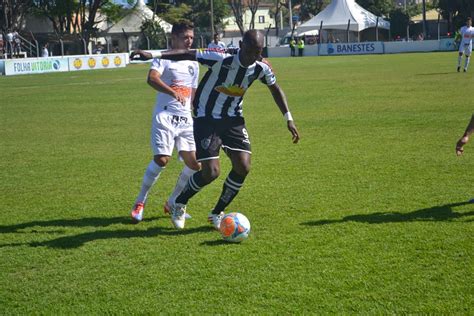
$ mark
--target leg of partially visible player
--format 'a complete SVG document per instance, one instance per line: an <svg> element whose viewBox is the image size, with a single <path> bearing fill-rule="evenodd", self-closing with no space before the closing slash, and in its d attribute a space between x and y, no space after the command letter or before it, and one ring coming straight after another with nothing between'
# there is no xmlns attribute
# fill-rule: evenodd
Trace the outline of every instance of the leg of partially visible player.
<svg viewBox="0 0 474 316"><path fill-rule="evenodd" d="M133 208L131 214L132 219L136 222L143 220L143 213L149 192L158 179L161 173L169 161L174 147L174 132L169 122L169 116L165 113L159 113L153 117L151 132L151 146L154 155L153 159L149 164L145 172L142 183L141 189L137 197Z"/></svg>
<svg viewBox="0 0 474 316"><path fill-rule="evenodd" d="M470 60L470 57L472 49L472 45L469 45L467 49L466 50L465 55L465 59L464 72L467 72Z"/></svg>
<svg viewBox="0 0 474 316"><path fill-rule="evenodd" d="M458 57L457 70L459 72L460 72L462 60L463 52L460 50L462 49L460 49Z"/></svg>
<svg viewBox="0 0 474 316"><path fill-rule="evenodd" d="M173 204L177 197L183 190L188 182L190 177L197 172L200 168L200 164L196 160L195 151L180 151L179 154L185 164L177 180L176 186L166 202L164 208L164 213L169 213L172 204ZM192 217L186 212L187 219Z"/></svg>
<svg viewBox="0 0 474 316"><path fill-rule="evenodd" d="M170 156L160 155L155 155L153 160L149 164L145 172L142 182L141 188L139 193L136 199L135 204L131 212L131 216L134 221L139 222L143 219L143 213L145 204L149 193L151 189L158 179L163 169L164 169L170 158Z"/></svg>

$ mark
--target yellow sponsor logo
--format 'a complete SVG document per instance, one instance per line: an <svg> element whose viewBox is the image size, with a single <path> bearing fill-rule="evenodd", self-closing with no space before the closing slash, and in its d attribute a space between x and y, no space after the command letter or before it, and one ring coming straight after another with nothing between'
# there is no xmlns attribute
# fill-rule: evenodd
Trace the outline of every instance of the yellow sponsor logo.
<svg viewBox="0 0 474 316"><path fill-rule="evenodd" d="M102 66L104 67L108 67L110 62L108 56L107 58L106 56L102 58Z"/></svg>
<svg viewBox="0 0 474 316"><path fill-rule="evenodd" d="M73 63L73 64L76 69L80 69L82 66L82 60L80 58L76 58Z"/></svg>
<svg viewBox="0 0 474 316"><path fill-rule="evenodd" d="M89 57L88 64L90 68L94 68L96 65L96 61L92 56L90 59Z"/></svg>
<svg viewBox="0 0 474 316"><path fill-rule="evenodd" d="M223 86L219 86L215 87L215 90L226 95L234 97L240 97L244 95L246 90L239 86L235 85L232 86L228 85L229 86L221 85Z"/></svg>
<svg viewBox="0 0 474 316"><path fill-rule="evenodd" d="M114 59L114 65L116 66L120 66L122 62L122 60L120 56L116 56Z"/></svg>

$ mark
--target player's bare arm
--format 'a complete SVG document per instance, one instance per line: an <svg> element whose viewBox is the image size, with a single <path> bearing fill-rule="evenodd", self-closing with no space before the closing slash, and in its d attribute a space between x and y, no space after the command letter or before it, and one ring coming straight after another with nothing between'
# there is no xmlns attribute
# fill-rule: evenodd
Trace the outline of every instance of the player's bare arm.
<svg viewBox="0 0 474 316"><path fill-rule="evenodd" d="M288 112L289 114L289 108L288 106L286 97L283 91L279 86L279 85L275 83L275 84L268 86L268 87L271 92L275 102L278 107L283 115L287 115ZM300 138L299 133L294 122L292 118L290 117L291 118L287 118L287 127L290 132L292 135L292 139L293 143L297 144Z"/></svg>
<svg viewBox="0 0 474 316"><path fill-rule="evenodd" d="M474 114L473 114L469 123L464 134L463 135L458 141L456 145L456 154L459 156L463 154L464 150L463 146L468 143L470 135L474 132Z"/></svg>
<svg viewBox="0 0 474 316"><path fill-rule="evenodd" d="M167 94L173 97L180 102L180 103L184 105L186 103L186 99L179 91L175 90L171 87L161 80L161 76L159 72L153 69L151 69L148 74L148 76L147 83L152 87L159 92Z"/></svg>
<svg viewBox="0 0 474 316"><path fill-rule="evenodd" d="M185 60L189 60L196 61L196 49L174 49L170 50L158 52L149 52L142 50L137 50L133 51L130 55L130 60L141 60L145 61L150 59L157 58L176 61Z"/></svg>

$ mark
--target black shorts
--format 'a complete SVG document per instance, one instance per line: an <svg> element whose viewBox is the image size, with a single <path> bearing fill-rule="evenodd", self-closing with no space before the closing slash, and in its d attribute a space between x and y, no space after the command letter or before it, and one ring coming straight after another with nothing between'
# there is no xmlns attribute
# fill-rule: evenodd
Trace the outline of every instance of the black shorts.
<svg viewBox="0 0 474 316"><path fill-rule="evenodd" d="M196 144L196 156L198 161L213 159L217 159L219 156L219 151L221 147L225 150L246 152L251 154L251 147L249 137L245 125L245 121L243 117L229 117L218 119L204 117L194 118L194 137Z"/></svg>

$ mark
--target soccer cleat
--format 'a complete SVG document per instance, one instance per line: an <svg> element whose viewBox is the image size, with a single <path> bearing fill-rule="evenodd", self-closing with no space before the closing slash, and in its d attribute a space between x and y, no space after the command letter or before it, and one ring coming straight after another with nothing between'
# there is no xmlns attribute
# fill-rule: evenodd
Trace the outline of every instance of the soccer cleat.
<svg viewBox="0 0 474 316"><path fill-rule="evenodd" d="M460 68L462 67L458 66L457 68L457 72L460 72Z"/></svg>
<svg viewBox="0 0 474 316"><path fill-rule="evenodd" d="M464 72L467 72L467 68L464 68Z"/></svg>
<svg viewBox="0 0 474 316"><path fill-rule="evenodd" d="M135 204L133 209L132 210L131 214L132 220L138 223L138 222L142 221L144 208L144 203L143 203L140 202Z"/></svg>
<svg viewBox="0 0 474 316"><path fill-rule="evenodd" d="M186 205L184 204L176 203L173 205L171 205L170 212L171 216L171 220L176 229L183 229L185 224L185 222L186 216L185 218L186 210Z"/></svg>
<svg viewBox="0 0 474 316"><path fill-rule="evenodd" d="M169 202L170 201L166 201L164 205L163 210L166 215L169 215L170 214L171 206ZM185 218L187 219L191 219L192 217L191 215L186 212L185 214Z"/></svg>
<svg viewBox="0 0 474 316"><path fill-rule="evenodd" d="M216 230L219 230L220 228L221 222L226 213L222 212L218 213L220 214L213 214L211 211L208 216L208 222L212 224Z"/></svg>

